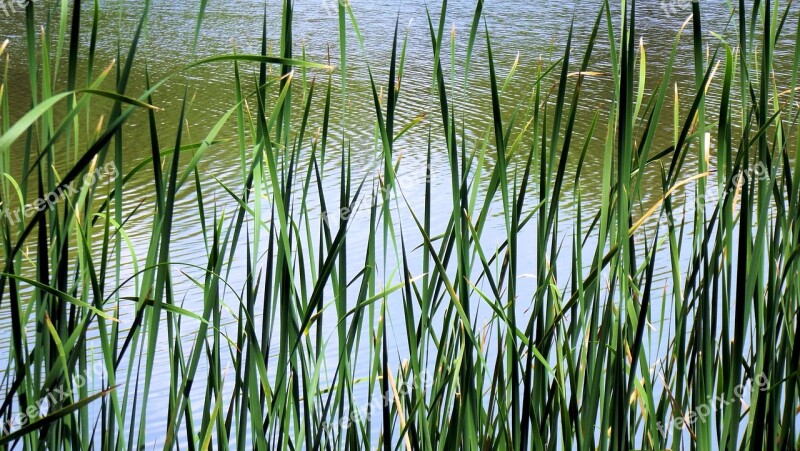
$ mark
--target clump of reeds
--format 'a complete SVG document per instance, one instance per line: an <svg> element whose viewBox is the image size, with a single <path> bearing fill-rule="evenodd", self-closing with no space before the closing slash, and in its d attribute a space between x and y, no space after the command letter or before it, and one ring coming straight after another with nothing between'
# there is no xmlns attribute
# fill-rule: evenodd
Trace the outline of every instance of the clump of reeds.
<svg viewBox="0 0 800 451"><path fill-rule="evenodd" d="M0 194L5 212L58 192L60 200L0 219L3 265L0 283L3 335L10 343L0 384L0 447L32 449L143 449L155 441L166 449L639 449L797 449L800 354L798 186L797 80L800 52L795 50L789 77L775 75L774 48L799 17L792 5L768 0L732 5L732 41L703 32L701 3L692 2L692 16L677 33L664 73L648 72L633 0L622 0L621 19L602 1L589 36L569 36L560 58L535 70L530 105L507 105L503 93L516 71L499 80L480 0L470 29L464 73L490 80L493 113L480 140L468 141L453 91L469 88L444 72L456 49L446 34L447 2L428 24L433 52L434 113L399 124L406 54L405 43L395 28L388 80L377 80L369 69L375 123L349 125L347 31L365 45L350 4L338 4L340 44L337 68L310 62L293 47L292 1L284 1L279 53L269 54L265 30L261 54L231 54L198 61L193 50L172 81L201 66L232 71L234 95L228 110L200 141L187 142L185 99L168 143L156 118L159 90L167 80L152 82L139 50L150 12L147 0L133 37L117 62L100 71L94 48L78 46L88 22L93 44L99 33L99 3L62 0L42 35L34 19L39 2L27 5L27 53L2 57L28 60L30 111L11 123L7 96L20 82L5 76L0 85ZM428 182L421 205L404 196L395 142L411 129L446 144L448 190L434 192ZM582 135L575 128L599 38L608 41L614 87L606 108ZM177 193L196 193L199 255L191 262L174 261L171 254ZM197 171L212 147L224 145L240 151L241 183L232 187ZM124 132L136 110L146 112L152 156L134 166L123 166ZM346 126L374 127L378 178L361 178L364 162L351 159ZM599 192L582 191L582 164L594 138L600 138L603 163ZM175 290L175 271L187 269L203 275L190 281L203 292L200 310L187 310ZM142 256L128 239L130 218L138 211L152 211L148 245ZM677 58L693 58L696 76L691 92L674 92L671 72ZM152 178L152 202L126 203L128 182L143 174ZM236 208L226 211L203 199L202 188L210 184L223 188ZM452 198L448 223L432 224L432 198ZM497 246L482 239L493 213L498 212L504 240ZM470 63L478 41L485 41L488 73L477 73ZM109 189L101 190L92 175L100 167L120 172ZM145 74L146 91L133 94L129 83L135 67ZM661 181L656 198L644 195L643 179L654 174ZM673 128L675 141L667 148L655 147L660 129ZM354 227L367 227L367 244L348 242ZM120 270L127 255L135 259L135 275L126 279ZM207 0L200 1L194 42L201 33ZM217 140L225 128L237 129L238 143ZM528 274L535 278L534 290L520 290L518 280ZM324 176L326 159L336 161L338 177ZM21 154L22 170L11 173L11 153ZM230 286L231 273L245 270L244 284ZM678 42L692 39L693 55L683 55ZM167 378L155 376L157 362L168 362ZM722 90L719 103L705 98L710 87ZM311 110L317 100L325 106L320 122ZM491 310L489 323L479 323L478 310ZM565 275L555 263L566 258L572 267ZM534 267L522 266L522 256L534 255ZM338 116L344 129L331 129L330 118ZM591 195L599 208L581 208ZM656 281L658 266L666 266L667 275ZM313 198L321 211L306 207Z"/></svg>

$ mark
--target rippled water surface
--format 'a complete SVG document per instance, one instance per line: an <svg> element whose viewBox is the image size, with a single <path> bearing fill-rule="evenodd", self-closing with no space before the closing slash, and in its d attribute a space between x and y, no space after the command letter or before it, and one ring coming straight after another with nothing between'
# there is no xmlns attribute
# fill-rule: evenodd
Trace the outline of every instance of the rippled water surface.
<svg viewBox="0 0 800 451"><path fill-rule="evenodd" d="M357 178L369 172L376 153L374 107L366 69L370 64L380 85L386 85L395 20L399 20L400 32L409 36L397 123L401 127L423 114L426 118L395 144L395 154L402 157L400 184L412 208L422 204L429 128L433 128L433 229L442 231L451 214L450 182L446 152L439 133L438 100L432 90L432 53L425 1L350 0L366 45L362 50L351 28L348 38L348 114L345 121L334 111L331 129L337 131L323 170L333 203L337 197L342 133L351 151ZM572 21L575 25L573 64L577 68L601 3L596 0L488 0L484 9L500 76L505 77L517 57L520 63L502 98L505 116L528 105L537 68L561 58ZM198 4L194 1L153 0L143 49L138 57L147 61L151 80L157 80L179 71L189 62ZM580 146L597 112L599 125L585 160L581 181L586 212L598 209L607 108L613 96L608 40L602 29L589 69L597 73L586 80L576 130ZM198 58L232 52L259 53L264 2L246 0L233 2L210 1L203 28ZM188 142L198 142L234 102L231 64L221 63L189 71ZM678 29L689 14L688 2L652 1L640 2L639 34L647 53L647 93L658 86ZM295 52L305 51L309 60L339 65L338 22L334 0L297 0L294 21ZM242 174L233 120L220 138L227 141L213 146L199 166L206 208L233 211L236 205L218 183L241 189ZM471 151L491 126L491 109L484 36L477 38L476 55L467 86L456 91L452 103L458 120L464 122ZM127 212L144 202L125 226L136 255L125 252L122 280L134 273L134 259L143 260L151 235L153 182L145 176L139 176L126 188ZM203 264L206 258L194 189L179 191L173 226L172 261ZM0 16L0 41L9 37L10 77L18 88L10 90L13 121L27 110L24 16ZM474 1L450 1L446 23L455 35L455 73L451 73L449 54L444 61L446 75L461 84L469 28L474 12ZM154 96L163 147L172 147L186 79L178 75ZM120 30L123 53L142 12L142 2L131 0L101 0L103 29ZM146 115L138 112L126 132L123 173L151 155ZM711 32L731 38L730 11L726 0L703 0L704 26L709 42L714 42ZM672 80L688 100L694 93L694 72L690 36L682 41ZM202 304L201 293L183 273L197 277L198 271L189 267L174 270L178 301L190 310ZM347 239L352 262L361 261L367 234L368 213L356 218ZM271 1L266 5L267 33L273 51L279 47L281 2ZM98 67L104 67L117 57L117 35L102 34L98 43ZM572 236L574 221L571 194L559 219L561 236ZM779 71L787 69L794 48L787 37L777 45L776 59ZM506 238L501 222L490 223L484 247L492 249ZM310 134L321 125L322 94L320 88L313 104ZM662 195L658 173L648 175L644 198ZM136 65L129 93L139 93L144 87L143 64ZM533 268L534 245L529 241L530 250L521 249L521 274ZM672 143L672 127L663 125L655 149L664 149ZM400 213L407 240L416 244L412 218L406 213ZM244 282L243 261L227 280L237 290ZM168 387L151 387L151 406L156 410ZM332 358L337 350L332 324L325 326ZM308 81L327 82L327 72L310 71ZM161 353L155 370L168 372L167 353ZM437 24L440 2L429 1L432 18ZM163 430L157 411L149 417L154 430ZM305 174L309 153L307 148L299 164L298 173ZM358 377L365 375L370 362L365 358L356 369ZM715 105L719 92L719 82L711 89L709 105ZM308 205L319 217L318 200L312 196ZM535 282L522 280L518 291L530 290ZM579 154L573 151L568 171L573 171ZM556 262L568 275L571 261ZM8 349L9 337L2 333L0 347ZM235 306L237 297L227 292L226 302ZM257 67L246 66L245 77L252 77ZM334 97L339 98L338 81L334 81ZM400 302L388 304L392 309L403 309ZM671 117L671 99L663 112ZM401 357L407 354L401 346L394 351ZM123 312L123 321L129 319L133 309ZM618 16L618 2L613 2L612 13ZM12 159L12 167L21 168L21 161ZM401 323L390 324L401 335ZM389 315L402 321L400 310ZM388 285L389 274L380 274ZM47 21L43 12L36 20Z"/></svg>

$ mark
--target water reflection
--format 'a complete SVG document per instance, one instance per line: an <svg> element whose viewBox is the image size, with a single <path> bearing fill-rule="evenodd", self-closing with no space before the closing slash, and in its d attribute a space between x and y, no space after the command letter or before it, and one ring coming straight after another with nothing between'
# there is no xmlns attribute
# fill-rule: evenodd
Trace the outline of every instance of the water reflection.
<svg viewBox="0 0 800 451"><path fill-rule="evenodd" d="M401 31L408 34L408 48L397 121L399 128L422 116L426 118L395 144L395 154L402 159L399 182L411 206L422 205L425 187L419 175L425 173L428 132L432 130L432 190L435 194L432 221L435 234L443 231L451 213L450 184L445 144L439 131L438 100L432 89L432 55L425 2L414 0L389 1L351 0L366 45L361 48L351 26L348 36L348 83L346 124L339 113L332 116L331 130L345 130L330 143L323 172L328 205L337 205L339 169L344 141L351 150L355 180L367 175L375 156L374 107L366 68L369 63L382 86L387 82L391 35L398 13ZM503 96L505 120L510 120L515 109L528 107L537 71L560 59L571 22L575 24L575 47L571 58L577 68L601 1L570 1L490 0L485 2L486 20L501 78L519 58L519 66ZM454 87L450 94L457 119L463 122L468 153L480 146L491 125L491 105L484 37L478 39L470 77L464 86L464 62L468 30L474 14L474 1L450 1L447 25L455 34L455 66L451 68L448 54L442 64ZM609 39L602 28L589 68L595 73L584 82L574 146L581 146L597 113L597 126L582 168L581 186L584 211L597 211L603 165L603 147L613 91ZM172 74L188 62L197 11L196 3L154 0L142 53L154 81ZM210 2L197 58L230 52L259 53L264 4L260 1ZM659 87L677 31L690 13L683 1L640 2L639 35L647 51L647 95ZM235 101L231 65L222 63L190 71L189 142L198 142ZM340 65L338 49L338 20L332 0L297 0L295 15L295 49L305 51L310 60ZM236 204L219 184L242 187L236 127L228 127L199 165L205 205L233 211ZM194 190L179 191L174 216L172 261L193 262L206 257ZM29 106L23 16L0 16L0 39L9 38L12 121L21 116ZM147 252L151 231L153 183L146 171L126 186L126 211L133 212L140 203L146 207L134 212L126 227L138 260ZM160 137L164 147L172 147L184 91L184 79L177 78L155 94ZM101 29L119 29L121 42L127 43L141 15L142 3L130 0L101 1ZM150 156L147 116L138 112L126 129L123 173ZM735 39L730 26L730 9L726 0L703 1L704 33L717 32L724 39ZM682 41L670 84L677 84L679 93L694 93L694 70L690 38ZM572 181L580 152L571 152L559 229L562 239L572 236L575 225ZM198 278L196 268L175 268L176 295L186 309L197 309L202 303L195 286L180 272ZM367 234L368 214L359 214L350 229L348 253L362 257ZM267 35L273 51L278 47L281 2L267 2ZM117 58L117 37L102 34L98 43L97 70ZM311 124L321 124L323 111L322 85L328 82L328 73L317 71L307 74L320 85L313 103ZM662 194L660 176L655 170L644 178L643 209ZM787 72L793 48L788 41L777 43L778 83ZM505 239L501 220L491 221L485 236L485 248L493 249ZM674 137L670 119L663 120L653 149L669 148ZM143 65L137 65L129 93L141 92L144 87ZM133 255L124 250L122 279L134 274ZM298 165L298 175L308 171L310 150L305 144ZM533 250L521 255L520 274L534 266ZM404 206L392 205L400 223L414 224ZM238 266L228 281L233 287L242 287L244 270ZM709 111L714 111L720 95L718 84L709 91ZM331 80L337 109L341 93L337 72ZM529 135L521 139L518 161L532 146ZM325 330L333 360L337 348L329 324ZM305 206L320 217L319 200L313 195ZM568 275L571 261L567 247L559 270ZM123 308L123 321L131 321L133 305ZM438 4L428 4L435 24L439 15ZM518 290L532 290L536 281L522 281ZM408 227L406 241L418 243L418 236ZM489 151L483 171L490 171L494 162ZM12 168L21 171L22 161L12 156ZM153 430L160 430L159 417L152 414ZM612 2L612 17L618 17L618 2ZM664 115L675 107L669 95ZM94 111L104 111L107 104L99 100ZM89 33L82 33L82 46L87 49ZM1 336L0 348L9 346L8 336ZM150 394L155 400L161 395L157 386ZM407 355L401 341L396 353ZM539 195L532 185L530 199ZM658 271L665 275L669 261ZM357 366L357 376L367 370ZM44 10L37 17L44 22ZM169 365L155 365L165 371ZM252 66L245 77L252 77Z"/></svg>

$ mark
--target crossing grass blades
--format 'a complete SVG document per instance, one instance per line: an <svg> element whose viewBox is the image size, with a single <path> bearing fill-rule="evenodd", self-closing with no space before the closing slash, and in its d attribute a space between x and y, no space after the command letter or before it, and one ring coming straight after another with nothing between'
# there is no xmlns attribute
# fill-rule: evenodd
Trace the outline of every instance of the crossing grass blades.
<svg viewBox="0 0 800 451"><path fill-rule="evenodd" d="M402 124L403 80L407 39L395 29L387 80L384 65L368 65L374 122L350 125L353 89L347 67L366 42L357 25L358 9L338 4L339 42L337 65L311 61L293 45L293 3L284 0L279 49L269 50L265 19L261 53L195 57L208 0L199 1L193 49L170 78L152 81L141 49L151 11L146 0L132 38L111 65L96 58L96 37L117 32L100 27L100 1L63 0L45 11L39 1L26 6L26 52L12 54L0 45L5 69L11 60L27 62L29 80L0 78L0 196L5 209L57 191L69 194L52 208L38 209L19 222L0 217L2 256L0 299L7 351L0 386L2 449L151 449L153 440L165 449L533 449L797 449L800 378L800 211L797 96L800 38L786 33L800 18L790 2L741 0L732 6L729 41L703 30L703 3L692 2L691 17L677 30L663 74L647 66L635 0L622 0L621 8L599 1L590 34L571 32L564 46L526 78L534 81L527 106L505 101L504 90L523 76L511 69L499 79L482 0L478 1L466 44L465 79L448 75L448 61L455 61L455 39L446 35L447 1L424 25L430 36L433 100L430 115ZM433 143L444 142L446 191L425 189L424 203L410 203L400 182L403 165L394 143L410 131L428 136L427 162L432 161ZM234 96L203 140L191 140L185 129L192 72L229 70ZM177 195L192 192L200 235L192 268L204 275L191 283L202 290L202 309L186 309L175 291L179 270L190 265L171 256ZM466 137L463 107L455 99L476 77L490 82L492 110L477 141ZM594 58L611 60L609 100L584 133L576 131ZM222 184L197 169L217 146L240 152L241 182ZM133 214L150 211L149 239L131 280L121 274ZM150 157L132 164L123 160L126 128L136 113L148 117ZM376 177L363 177L363 162L352 158L346 127L374 128ZM156 121L160 93L167 81L187 86L179 121L165 126ZM581 190L584 157L599 142L603 161L600 192ZM77 193L64 188L110 162L121 171L109 189L82 183ZM679 93L671 80L676 59L694 60L695 85ZM126 203L135 177L152 178L152 202ZM786 42L795 44L790 76L776 76L774 54ZM453 207L446 225L432 224L432 197L448 195ZM499 246L482 241L492 214L499 212L503 239ZM20 93L31 102L27 113L11 121L8 95ZM231 209L204 199L201 189L211 185L225 189ZM367 245L350 241L356 219L369 226ZM332 221L305 205L313 197L324 211L353 211ZM643 182L647 174L658 177L657 196L645 196ZM675 131L671 147L655 146L665 126ZM517 283L526 273L535 276L535 291L520 290ZM684 198L710 198L703 208L685 208ZM145 74L145 91L133 92L133 74ZM218 139L228 129L238 130L236 143ZM22 155L22 171L11 171L11 155ZM244 284L230 286L228 278L245 270ZM388 304L405 316L387 323ZM535 255L534 268L522 264L521 255ZM556 269L565 258L572 264L569 273ZM666 276L656 281L657 265L667 266ZM90 383L76 383L87 371L95 375ZM711 89L722 93L718 102L705 97ZM36 407L42 398L51 401L45 412ZM591 196L597 208L579 208ZM477 69L478 51L489 67ZM370 415L349 415L369 405ZM746 177L759 167L766 177ZM477 312L491 311L488 324ZM166 393L156 406L153 392ZM221 324L230 313L235 326ZM37 17L49 15L43 30ZM133 317L119 316L133 305Z"/></svg>

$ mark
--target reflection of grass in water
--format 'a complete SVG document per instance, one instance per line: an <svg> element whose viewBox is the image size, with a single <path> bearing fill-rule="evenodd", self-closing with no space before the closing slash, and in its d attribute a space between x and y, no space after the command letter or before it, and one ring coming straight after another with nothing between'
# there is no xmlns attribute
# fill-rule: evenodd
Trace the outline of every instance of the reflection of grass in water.
<svg viewBox="0 0 800 451"><path fill-rule="evenodd" d="M429 23L435 58L434 86L440 114L396 123L406 57L405 41L395 34L389 84L378 84L370 74L374 123L352 124L346 76L341 78L341 96L332 96L332 76L292 47L292 7L284 4L280 56L224 55L185 68L234 71L234 104L202 140L187 138L183 113L169 144L159 141L155 110L160 84L147 78L147 92L132 95L127 86L148 12L147 7L121 66L107 68L87 85L75 77L81 64L95 74L93 47L84 55L76 44L84 31L97 35L98 4L83 20L92 30L81 30L66 4L51 28L42 54L31 8L27 11L31 110L14 124L9 123L8 93L15 84L5 76L0 93L2 108L2 200L40 198L110 161L123 169L109 196L89 185L17 225L1 218L4 262L0 300L10 319L11 350L3 381L3 447L139 448L155 438L168 446L279 448L489 449L600 448L797 448L798 343L798 168L792 162L798 56L789 82L773 82L772 41L750 36L778 36L785 14L766 1L756 16L739 15L739 48L703 41L699 3L692 3L695 91L677 93L668 81L645 93L646 55L637 38L635 4L627 5L622 27L605 4L584 43L570 37L558 61L538 67L529 105L502 106L503 93L515 74L498 81L488 31L481 26L482 2L478 2L464 63L468 78L474 42L486 38L493 114L479 139L467 139L452 96L462 83L448 72L454 65L454 37L447 46L446 5L439 23ZM433 192L427 183L421 206L405 198L394 142L415 127L446 143L448 193ZM596 37L608 32L615 89L602 121L597 114L585 134L575 130ZM132 211L122 208L128 182L135 174L153 174L153 206L151 240L141 261L125 230ZM175 198L179 190L194 190L204 258L181 263L170 258ZM225 126L238 132L241 185L202 178L196 168ZM337 116L345 129L374 127L378 179L352 176L365 162L351 161L349 144L328 123ZM149 116L151 157L122 168L125 123L137 109ZM582 167L592 138L604 142L600 190L582 191ZM202 186L219 183L239 208L224 213L203 199ZM675 210L675 199L689 187L712 202L685 215ZM432 197L451 195L452 212L445 228L432 223ZM195 286L203 301L190 311L175 288L179 273ZM499 247L487 248L482 233L496 211L506 237ZM323 181L324 158L340 158L337 200ZM560 230L561 199L579 206L594 198L591 211L576 207L572 230ZM100 124L87 123L94 97L115 102ZM354 214L369 222L366 244L351 242ZM341 31L357 30L353 9L343 4L337 7ZM653 146L659 128L671 122L675 141L667 150ZM103 358L93 384L75 377L86 374L98 342ZM718 111L707 110L703 94L711 85L722 89ZM8 175L11 146L24 152L22 174ZM654 175L662 182L661 197L644 196L643 182ZM654 269L665 261L671 268L665 289L654 285ZM244 286L228 285L236 261L247 267ZM386 329L387 304L401 305L404 318L389 318L399 330ZM133 257L135 275L126 281L119 272L125 253ZM679 50L680 30L663 79L669 81L674 60L689 57ZM313 198L331 215L313 216L305 204ZM559 273L553 263L569 253L571 273ZM687 114L670 114L666 100L689 106ZM535 290L521 290L517 281L533 277ZM771 177L737 177L765 167ZM36 405L43 398L55 402L44 415ZM251 64L259 66L257 81L242 72ZM323 115L312 114L312 101L323 99ZM67 91L54 92L55 81L67 77ZM115 78L116 91L99 89L108 78ZM534 269L520 264L523 256L534 254ZM347 73L347 53L340 49L341 74ZM716 143L714 160L708 158L708 135ZM194 42L200 33L205 5L202 1ZM476 312L482 308L492 316L479 324ZM166 400L150 399L167 386ZM301 153L312 163L299 171ZM355 368L368 367L366 377L356 377Z"/></svg>

